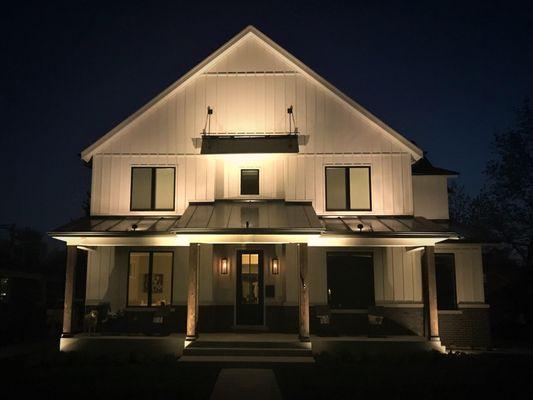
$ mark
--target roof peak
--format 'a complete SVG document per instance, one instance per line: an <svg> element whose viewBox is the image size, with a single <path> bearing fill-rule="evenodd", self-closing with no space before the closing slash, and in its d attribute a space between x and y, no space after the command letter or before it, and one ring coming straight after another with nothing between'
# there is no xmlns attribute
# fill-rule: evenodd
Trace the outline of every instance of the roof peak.
<svg viewBox="0 0 533 400"><path fill-rule="evenodd" d="M294 66L299 73L315 82L331 92L350 107L358 112L387 133L410 152L414 160L417 160L423 156L422 150L403 136L341 91L271 39L256 27L252 25L247 25L246 27L175 82L160 93L146 104L81 152L81 158L86 162L90 161L97 149L128 125L184 84L209 68L222 56L248 35L252 34L276 52L288 62Z"/></svg>

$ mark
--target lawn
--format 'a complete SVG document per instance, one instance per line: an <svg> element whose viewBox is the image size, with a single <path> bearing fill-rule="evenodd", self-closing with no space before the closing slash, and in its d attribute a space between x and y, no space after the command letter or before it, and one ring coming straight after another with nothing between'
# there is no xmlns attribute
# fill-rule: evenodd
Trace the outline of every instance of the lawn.
<svg viewBox="0 0 533 400"><path fill-rule="evenodd" d="M472 400L479 397L508 399L519 398L531 398L533 386L531 372L532 357L525 356L420 354L407 357L333 357L326 355L318 356L316 364L307 366L283 365L272 366L284 398L327 399L355 398L360 399L380 398L459 399L468 398ZM223 366L210 364L201 365L180 363L172 356L154 359L130 357L120 359L96 358L72 354L40 353L3 360L2 391L6 399L19 397L26 392L38 394L40 398L62 399L68 397L78 399L126 398L161 399L204 399L209 397L219 371Z"/></svg>

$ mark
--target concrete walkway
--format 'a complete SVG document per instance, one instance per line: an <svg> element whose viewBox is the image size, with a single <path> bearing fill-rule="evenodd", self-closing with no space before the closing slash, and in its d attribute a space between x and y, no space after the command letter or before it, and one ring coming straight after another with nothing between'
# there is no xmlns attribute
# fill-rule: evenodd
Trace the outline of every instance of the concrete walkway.
<svg viewBox="0 0 533 400"><path fill-rule="evenodd" d="M220 371L211 396L211 400L226 399L252 399L257 400L278 399L282 399L281 393L278 386L275 375L271 369L239 369L225 368Z"/></svg>

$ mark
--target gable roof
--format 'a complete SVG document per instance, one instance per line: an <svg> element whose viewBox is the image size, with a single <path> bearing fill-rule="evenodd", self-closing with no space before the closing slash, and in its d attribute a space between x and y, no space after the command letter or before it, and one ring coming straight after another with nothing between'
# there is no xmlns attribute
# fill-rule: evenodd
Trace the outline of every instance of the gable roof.
<svg viewBox="0 0 533 400"><path fill-rule="evenodd" d="M118 133L126 126L136 119L168 95L197 76L211 67L218 59L226 54L235 46L245 38L252 35L262 41L280 55L299 72L321 86L327 89L352 108L357 111L385 131L397 142L411 154L414 160L420 159L423 155L423 151L414 144L349 97L311 69L291 54L254 27L250 25L239 33L183 76L138 110L131 115L118 125L81 152L81 158L88 162L100 147Z"/></svg>

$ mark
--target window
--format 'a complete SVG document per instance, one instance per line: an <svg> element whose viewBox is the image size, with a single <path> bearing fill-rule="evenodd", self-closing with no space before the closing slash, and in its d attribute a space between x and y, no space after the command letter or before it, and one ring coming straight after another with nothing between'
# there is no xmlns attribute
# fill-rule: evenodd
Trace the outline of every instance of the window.
<svg viewBox="0 0 533 400"><path fill-rule="evenodd" d="M172 301L173 256L173 252L131 252L129 256L128 290L127 305L135 307L158 306L169 305Z"/></svg>
<svg viewBox="0 0 533 400"><path fill-rule="evenodd" d="M366 309L370 306L374 305L374 286L373 257L371 253L365 253L355 252L351 253L341 252L335 252L327 254L327 283L328 305L333 309Z"/></svg>
<svg viewBox="0 0 533 400"><path fill-rule="evenodd" d="M455 262L454 253L440 253L435 255L436 282L437 294L437 305L439 310L450 310L457 309L456 294Z"/></svg>
<svg viewBox="0 0 533 400"><path fill-rule="evenodd" d="M259 169L241 169L241 195L259 195Z"/></svg>
<svg viewBox="0 0 533 400"><path fill-rule="evenodd" d="M326 167L326 210L331 211L371 211L371 194L370 167Z"/></svg>
<svg viewBox="0 0 533 400"><path fill-rule="evenodd" d="M175 168L171 167L132 167L131 192L131 205L130 209L133 211L153 211L157 210L170 211L174 210L175 180Z"/></svg>

